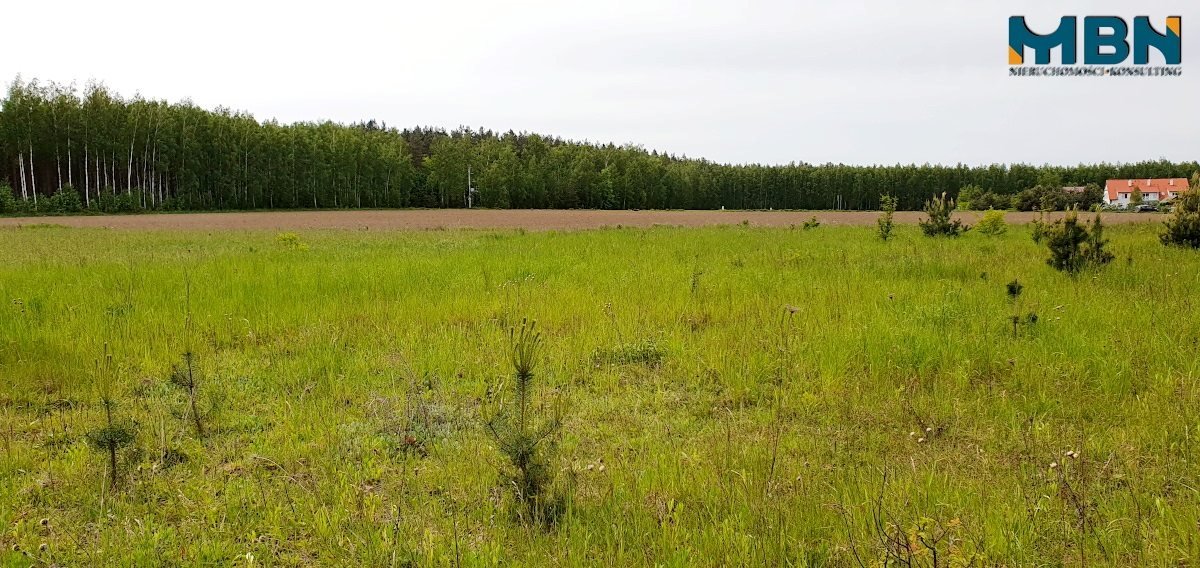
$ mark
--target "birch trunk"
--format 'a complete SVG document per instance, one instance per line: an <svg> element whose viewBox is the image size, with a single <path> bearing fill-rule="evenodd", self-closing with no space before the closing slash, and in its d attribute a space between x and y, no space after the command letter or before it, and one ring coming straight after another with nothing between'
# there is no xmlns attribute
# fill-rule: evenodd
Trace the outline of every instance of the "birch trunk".
<svg viewBox="0 0 1200 568"><path fill-rule="evenodd" d="M23 202L28 200L27 183L26 177L25 162L23 153L18 153L19 160L20 184L22 198Z"/></svg>
<svg viewBox="0 0 1200 568"><path fill-rule="evenodd" d="M30 140L29 151L29 163L30 177L31 191L34 204L37 205L36 173L36 170L34 166L34 158L32 142Z"/></svg>
<svg viewBox="0 0 1200 568"><path fill-rule="evenodd" d="M85 204L90 210L90 177L88 174L88 146L85 138L85 146L83 166L85 197Z"/></svg>

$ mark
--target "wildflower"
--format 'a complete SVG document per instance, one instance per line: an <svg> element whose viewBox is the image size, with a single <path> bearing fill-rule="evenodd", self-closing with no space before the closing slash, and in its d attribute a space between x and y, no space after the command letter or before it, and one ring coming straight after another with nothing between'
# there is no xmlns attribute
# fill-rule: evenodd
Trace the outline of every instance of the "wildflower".
<svg viewBox="0 0 1200 568"><path fill-rule="evenodd" d="M587 466L587 470L590 471L594 470L595 466L594 464L588 464Z"/></svg>
<svg viewBox="0 0 1200 568"><path fill-rule="evenodd" d="M916 434L916 432L915 431L911 431L909 434L910 437L914 437Z"/></svg>
<svg viewBox="0 0 1200 568"><path fill-rule="evenodd" d="M925 430L926 433L932 433L933 430L932 427L926 427Z"/></svg>
<svg viewBox="0 0 1200 568"><path fill-rule="evenodd" d="M1050 469L1054 469L1058 466L1057 462L1051 462L1050 466Z"/></svg>
<svg viewBox="0 0 1200 568"><path fill-rule="evenodd" d="M923 443L926 441L926 437L922 437L917 440L918 443Z"/></svg>

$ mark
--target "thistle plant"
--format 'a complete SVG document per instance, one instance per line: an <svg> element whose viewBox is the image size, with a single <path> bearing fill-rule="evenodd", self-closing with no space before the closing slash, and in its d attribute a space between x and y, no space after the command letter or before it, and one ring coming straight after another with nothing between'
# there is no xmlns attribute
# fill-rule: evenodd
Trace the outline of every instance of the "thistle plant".
<svg viewBox="0 0 1200 568"><path fill-rule="evenodd" d="M510 464L508 470L501 473L506 485L512 488L514 495L522 510L521 516L528 521L537 520L548 523L553 521L558 509L557 499L546 494L555 479L550 457L554 444L552 438L561 428L561 417L546 419L538 418L531 407L534 400L534 373L542 338L534 323L522 320L521 327L510 329L510 361L514 370L513 396L512 407L496 413L487 423L487 429Z"/></svg>

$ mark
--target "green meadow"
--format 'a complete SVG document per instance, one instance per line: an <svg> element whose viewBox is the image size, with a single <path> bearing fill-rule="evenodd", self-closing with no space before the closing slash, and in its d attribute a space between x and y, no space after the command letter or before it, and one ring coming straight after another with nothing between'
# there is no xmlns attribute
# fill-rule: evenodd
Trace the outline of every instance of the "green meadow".
<svg viewBox="0 0 1200 568"><path fill-rule="evenodd" d="M991 238L973 231L957 239L923 237L915 226L901 226L887 243L866 227L607 229L575 232L449 231L152 232L30 227L0 229L0 562L14 566L459 566L496 565L727 566L1194 566L1200 554L1200 253L1161 246L1158 224L1109 227L1114 263L1073 278L1052 269L1025 225ZM563 508L552 524L524 521L501 475L508 464L484 424L513 403L508 332L525 318L542 330L533 411L562 418L548 455ZM107 423L105 398L114 421L135 435L119 452L115 484L108 455L88 442ZM196 408L205 432L197 434L189 394L169 379L187 351L194 353Z"/></svg>

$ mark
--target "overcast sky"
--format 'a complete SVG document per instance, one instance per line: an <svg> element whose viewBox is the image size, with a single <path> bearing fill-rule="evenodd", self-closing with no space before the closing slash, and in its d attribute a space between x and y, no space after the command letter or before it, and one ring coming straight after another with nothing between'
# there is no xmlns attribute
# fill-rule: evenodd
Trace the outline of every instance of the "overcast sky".
<svg viewBox="0 0 1200 568"><path fill-rule="evenodd" d="M990 1L854 2L639 0L509 2L482 0L283 2L210 0L205 2L13 2L6 5L0 80L21 76L63 82L97 79L123 94L247 110L260 119L354 121L373 117L393 125L471 126L552 134L571 139L623 143L722 162L969 163L1011 162L1073 164L1081 162L1200 159L1200 40L1183 41L1183 78L1008 78L1007 17L1024 14L1035 31L1049 33L1062 15L1148 15L1160 30L1167 15L1183 15L1185 35L1191 36L1195 0L1102 2Z"/></svg>

